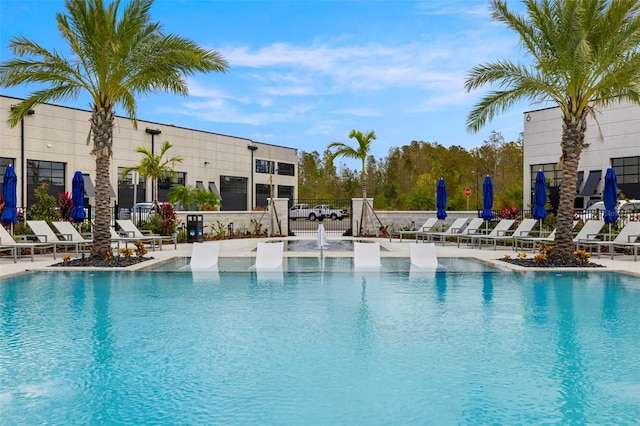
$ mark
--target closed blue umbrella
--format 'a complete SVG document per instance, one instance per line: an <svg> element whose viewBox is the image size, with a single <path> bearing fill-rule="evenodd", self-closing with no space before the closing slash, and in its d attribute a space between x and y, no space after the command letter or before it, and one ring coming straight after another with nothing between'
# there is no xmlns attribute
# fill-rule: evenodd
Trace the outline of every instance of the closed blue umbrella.
<svg viewBox="0 0 640 426"><path fill-rule="evenodd" d="M445 182L443 178L440 178L437 189L436 196L437 218L440 220L445 220L447 216L446 210L447 196L447 192Z"/></svg>
<svg viewBox="0 0 640 426"><path fill-rule="evenodd" d="M483 220L487 222L490 221L493 217L492 209L493 205L493 186L492 181L489 175L487 175L484 180L483 185L483 209L481 213Z"/></svg>
<svg viewBox="0 0 640 426"><path fill-rule="evenodd" d="M81 171L76 171L72 180L72 195L73 207L70 214L70 218L77 223L85 221L86 215L84 209L84 194L85 190L84 185L84 179Z"/></svg>
<svg viewBox="0 0 640 426"><path fill-rule="evenodd" d="M16 224L18 220L17 219L17 176L13 167L10 165L6 168L3 180L2 192L5 204L5 209L1 217L2 224Z"/></svg>
<svg viewBox="0 0 640 426"><path fill-rule="evenodd" d="M533 214L533 218L540 221L540 231L542 231L542 220L544 220L548 214L545 207L547 201L546 184L546 179L543 171L539 170L537 173L535 182L534 191L534 199Z"/></svg>
<svg viewBox="0 0 640 426"><path fill-rule="evenodd" d="M603 200L605 209L603 217L605 223L610 224L618 220L619 216L618 212L616 210L618 198L617 193L617 177L613 168L608 168L604 180Z"/></svg>

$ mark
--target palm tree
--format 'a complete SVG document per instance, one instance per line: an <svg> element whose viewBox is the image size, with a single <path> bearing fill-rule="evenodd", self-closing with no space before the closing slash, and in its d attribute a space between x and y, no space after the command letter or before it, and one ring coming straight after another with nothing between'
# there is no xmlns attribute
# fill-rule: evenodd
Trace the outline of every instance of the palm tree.
<svg viewBox="0 0 640 426"><path fill-rule="evenodd" d="M194 198L194 194L196 189L193 185L184 185L178 184L171 187L168 193L168 201L173 204L179 202L181 206L184 210L189 210Z"/></svg>
<svg viewBox="0 0 640 426"><path fill-rule="evenodd" d="M220 206L221 202L220 198L217 194L206 189L200 188L196 188L193 194L193 199L197 206L199 210L218 210Z"/></svg>
<svg viewBox="0 0 640 426"><path fill-rule="evenodd" d="M498 113L506 110L518 101L525 99L535 103L552 103L559 107L562 117L561 159L562 175L554 257L569 258L573 253L572 227L577 171L581 153L588 146L584 142L588 116L595 116L597 109L621 101L640 103L640 51L640 1L633 0L525 0L526 16L508 11L506 0L492 0L490 5L493 19L504 24L520 36L520 43L531 60L529 65L506 60L474 66L464 84L468 92L486 85L497 84L499 88L484 95L467 117L467 130L475 132Z"/></svg>
<svg viewBox="0 0 640 426"><path fill-rule="evenodd" d="M137 166L125 167L120 174L124 177L131 171L137 171L143 179L151 178L153 182L153 209L157 211L158 207L158 180L176 176L174 169L175 163L182 163L183 158L179 156L164 158L166 153L172 146L168 141L164 141L161 146L159 154L154 154L147 148L142 146L136 147L136 152L143 154L143 158Z"/></svg>
<svg viewBox="0 0 640 426"><path fill-rule="evenodd" d="M113 142L113 128L115 124L115 108L118 104L136 125L136 96L163 91L184 95L189 94L185 78L197 72L225 72L229 65L220 54L200 47L192 41L174 34L164 34L160 24L151 21L150 12L154 0L131 0L120 11L120 0L107 4L102 0L65 0L66 14L58 13L56 18L61 37L65 40L72 52L67 58L54 51L49 51L35 42L21 36L10 39L10 46L17 57L0 64L0 87L14 87L29 83L37 83L44 86L31 94L11 111L8 124L13 127L35 106L45 102L71 98L76 99L83 93L91 97L91 130L96 168L96 199L93 256L103 259L110 251L110 217L109 177Z"/></svg>
<svg viewBox="0 0 640 426"><path fill-rule="evenodd" d="M327 147L330 152L329 158L332 161L339 156L352 159L358 159L362 161L361 176L361 184L362 190L363 206L361 214L360 229L362 231L362 225L366 219L365 206L367 202L366 162L368 156L371 149L371 144L376 138L375 132L371 131L364 133L352 129L348 136L351 139L355 139L358 145L355 148L342 142L331 142Z"/></svg>

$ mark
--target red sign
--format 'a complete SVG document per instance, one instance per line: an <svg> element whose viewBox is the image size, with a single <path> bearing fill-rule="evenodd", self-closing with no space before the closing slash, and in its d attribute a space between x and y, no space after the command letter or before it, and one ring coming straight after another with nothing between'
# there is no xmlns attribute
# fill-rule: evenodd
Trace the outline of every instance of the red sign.
<svg viewBox="0 0 640 426"><path fill-rule="evenodd" d="M465 196L469 197L471 194L471 189L467 187L467 188L464 189Z"/></svg>

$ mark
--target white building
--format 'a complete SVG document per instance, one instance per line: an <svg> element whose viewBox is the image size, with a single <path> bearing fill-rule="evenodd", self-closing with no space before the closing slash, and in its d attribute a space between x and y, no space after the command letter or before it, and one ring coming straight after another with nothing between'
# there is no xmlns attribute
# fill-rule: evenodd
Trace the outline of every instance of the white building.
<svg viewBox="0 0 640 426"><path fill-rule="evenodd" d="M585 208L602 199L604 174L609 166L615 169L618 181L618 187L627 198L640 199L640 107L626 103L621 103L598 111L595 116L588 119L585 141L589 145L581 154L575 204L576 209ZM540 169L544 170L550 192L551 202L554 212L557 208L559 197L559 181L561 177L561 168L558 164L561 154L562 121L560 109L556 107L526 112L524 114L524 182L523 186L524 206L531 206L533 202L533 190L536 172Z"/></svg>
<svg viewBox="0 0 640 426"><path fill-rule="evenodd" d="M265 206L272 190L273 197L297 199L297 149L256 142L248 139L139 120L137 129L133 129L133 121L124 117L117 117L114 132L113 154L111 168L112 205L130 209L134 200L134 187L131 174L123 179L119 173L124 167L137 165L143 156L135 151L136 146L144 146L158 153L161 143L168 140L173 146L168 152L168 156L181 156L184 161L175 165L177 177L159 183L159 199L165 202L170 186L176 184L192 185L219 193L222 199L222 210L249 210L257 206ZM0 177L10 163L14 166L18 179L18 206L27 207L35 202L34 189L44 182L50 183L50 194L57 197L60 192L71 191L71 182L75 171L80 170L85 176L85 189L89 204L94 205L95 159L90 154L92 143L86 144L90 129L90 111L45 104L39 105L13 129L7 123L11 106L23 100L0 95ZM152 201L151 183L140 179L137 185L136 202Z"/></svg>

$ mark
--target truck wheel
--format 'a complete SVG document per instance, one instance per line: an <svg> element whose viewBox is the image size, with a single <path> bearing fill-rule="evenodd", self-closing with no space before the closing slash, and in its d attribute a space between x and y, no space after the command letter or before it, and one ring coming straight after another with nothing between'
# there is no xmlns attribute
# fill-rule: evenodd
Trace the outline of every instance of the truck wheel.
<svg viewBox="0 0 640 426"><path fill-rule="evenodd" d="M337 215L336 213L332 213L330 217L332 221L338 220L337 219Z"/></svg>
<svg viewBox="0 0 640 426"><path fill-rule="evenodd" d="M314 213L310 213L308 217L309 220L311 221L315 221L316 219L316 215Z"/></svg>

